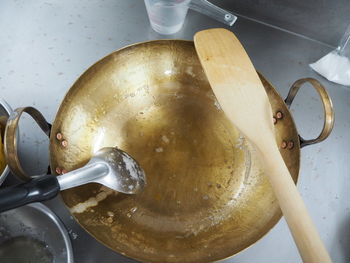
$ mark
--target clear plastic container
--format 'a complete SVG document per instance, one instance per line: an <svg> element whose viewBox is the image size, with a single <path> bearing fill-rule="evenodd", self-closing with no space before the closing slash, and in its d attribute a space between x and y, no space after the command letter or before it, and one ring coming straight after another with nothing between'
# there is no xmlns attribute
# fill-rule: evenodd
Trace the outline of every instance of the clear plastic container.
<svg viewBox="0 0 350 263"><path fill-rule="evenodd" d="M213 18L225 24L232 26L235 22L237 18L236 16L223 9L220 8L212 4L206 0L144 0L149 18L151 26L155 31L161 34L168 35L173 34L179 31L182 27L184 23L185 19L187 13L189 8Z"/></svg>
<svg viewBox="0 0 350 263"><path fill-rule="evenodd" d="M173 34L177 32L182 28L188 9L188 4L191 0L145 0L145 3L151 26L158 33L167 35L169 34Z"/></svg>

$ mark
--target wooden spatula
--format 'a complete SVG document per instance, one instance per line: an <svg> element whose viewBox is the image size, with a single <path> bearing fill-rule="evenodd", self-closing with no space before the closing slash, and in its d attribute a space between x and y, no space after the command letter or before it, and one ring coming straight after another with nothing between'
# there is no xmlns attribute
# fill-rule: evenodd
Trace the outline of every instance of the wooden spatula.
<svg viewBox="0 0 350 263"><path fill-rule="evenodd" d="M199 32L194 36L195 47L203 68L216 97L222 109L230 120L255 146L260 153L262 160L265 165L265 172L268 177L285 218L291 231L303 261L307 263L319 263L332 262L309 215L301 197L293 181L276 144L272 119L273 115L270 103L264 88L249 57L239 41L232 32L224 29L211 29Z"/></svg>

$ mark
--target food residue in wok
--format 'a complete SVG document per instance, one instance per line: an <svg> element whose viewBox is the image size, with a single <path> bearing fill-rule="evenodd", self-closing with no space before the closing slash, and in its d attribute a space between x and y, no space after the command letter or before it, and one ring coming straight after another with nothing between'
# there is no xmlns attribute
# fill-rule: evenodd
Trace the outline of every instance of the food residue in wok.
<svg viewBox="0 0 350 263"><path fill-rule="evenodd" d="M98 203L104 200L111 194L115 192L115 191L106 187L102 186L100 189L100 191L95 197L91 197L87 200L83 202L79 203L74 206L70 208L70 212L73 213L82 213L86 211L87 209L98 205Z"/></svg>

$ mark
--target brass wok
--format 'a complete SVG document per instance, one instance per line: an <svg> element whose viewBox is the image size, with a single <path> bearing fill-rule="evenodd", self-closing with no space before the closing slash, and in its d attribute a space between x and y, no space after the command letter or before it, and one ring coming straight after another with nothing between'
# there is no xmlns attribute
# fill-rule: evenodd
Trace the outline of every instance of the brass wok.
<svg viewBox="0 0 350 263"><path fill-rule="evenodd" d="M51 130L40 114L32 107L16 109L17 115L10 119L6 141L7 159L13 172L25 180L29 178L19 164L15 142L17 124L22 112L29 112L50 137L50 156L52 173L63 173L82 166L87 162L95 151L107 146L117 146L135 157L146 172L148 185L141 194L130 196L114 192L95 184L86 185L62 192L63 200L81 226L99 241L115 251L137 260L149 262L205 262L219 260L235 254L251 245L267 233L281 217L281 212L255 151L225 117L214 96L200 65L192 42L177 40L159 40L132 45L112 53L89 68L76 82L66 95L59 109ZM325 139L332 130L334 117L331 101L322 85L314 79L302 79L293 84L285 103L266 79L260 75L273 108L276 131L276 140L285 161L295 182L297 181L300 162L300 148L305 145L319 142ZM292 117L288 109L300 87L308 81L319 93L325 109L325 124L319 138L306 141L299 137Z"/></svg>

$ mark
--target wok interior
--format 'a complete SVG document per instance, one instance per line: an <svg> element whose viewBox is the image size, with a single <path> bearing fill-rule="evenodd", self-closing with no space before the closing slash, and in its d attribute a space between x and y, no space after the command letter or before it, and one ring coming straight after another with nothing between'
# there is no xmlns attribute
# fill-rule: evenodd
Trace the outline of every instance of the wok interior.
<svg viewBox="0 0 350 263"><path fill-rule="evenodd" d="M254 149L244 140L223 114L213 94L197 58L192 42L164 40L139 44L118 51L101 60L84 73L67 94L60 108L53 126L51 137L51 167L72 170L85 164L96 151L103 147L116 146L129 153L140 163L146 174L148 184L142 193L134 196L117 193L95 184L87 185L62 192L63 199L79 223L97 239L114 250L126 255L143 261L164 262L192 262L217 260L234 254L253 243L268 231L279 220L280 212L268 182L263 173ZM55 136L59 131L68 143L64 148ZM91 201L98 202L98 206L91 206Z"/></svg>

